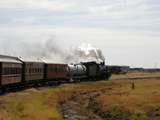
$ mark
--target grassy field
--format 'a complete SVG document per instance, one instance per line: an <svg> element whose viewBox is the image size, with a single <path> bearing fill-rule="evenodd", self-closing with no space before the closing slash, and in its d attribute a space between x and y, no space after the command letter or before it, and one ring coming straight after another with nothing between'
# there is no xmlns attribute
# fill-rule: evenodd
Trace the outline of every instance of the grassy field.
<svg viewBox="0 0 160 120"><path fill-rule="evenodd" d="M51 87L35 89L34 88L14 93L7 93L6 95L0 96L0 120L58 120L63 120L63 116L61 114L61 110L60 105L64 103L69 100L75 96L79 96L82 92L86 92L90 93L90 91L95 91L100 93L95 99L92 110L97 114L104 118L109 116L108 120L117 120L115 119L123 120L127 119L132 120L160 120L160 80L156 79L134 80L135 88L136 89L132 89L132 81L128 80L122 80L126 76L119 75L123 78L120 80L116 80L104 81L92 82L73 84L67 84L56 87ZM155 73L155 75L147 73L134 73L130 73L129 76L136 76L136 74L140 76L156 76L160 75L159 73ZM117 75L112 77L118 77Z"/></svg>
<svg viewBox="0 0 160 120"><path fill-rule="evenodd" d="M150 72L130 72L126 74L114 75L112 75L112 79L121 79L134 78L145 78L143 77L154 78L155 77L156 79L156 77L159 78L160 78L160 72L148 73Z"/></svg>
<svg viewBox="0 0 160 120"><path fill-rule="evenodd" d="M133 119L136 120L160 120L160 80L156 80L152 79L154 80L140 80L135 81L135 90L131 89L131 82L126 80L127 81L120 80L115 83L119 85L115 87L114 85L112 88L112 90L109 90L103 94L99 97L97 99L99 105L100 110L104 112L114 116L118 115L122 116L120 118L126 115L127 115Z"/></svg>

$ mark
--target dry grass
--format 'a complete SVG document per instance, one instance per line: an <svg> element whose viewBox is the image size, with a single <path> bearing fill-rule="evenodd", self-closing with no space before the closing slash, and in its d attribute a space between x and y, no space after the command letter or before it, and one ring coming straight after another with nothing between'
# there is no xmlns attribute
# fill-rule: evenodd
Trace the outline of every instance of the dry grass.
<svg viewBox="0 0 160 120"><path fill-rule="evenodd" d="M130 72L126 74L112 75L112 79L118 79L116 78L120 79L127 78L132 78L136 77L140 78L147 77L160 77L160 72L148 73L150 72Z"/></svg>
<svg viewBox="0 0 160 120"><path fill-rule="evenodd" d="M26 92L18 93L10 93L10 94L5 96L1 96L1 99L3 107L4 108L0 107L0 120L33 120L31 119L38 120L48 120L52 119L56 120L60 120L61 115L59 113L54 105L52 106L50 106L45 103L46 99L47 98L49 94L48 95L42 92L42 93L37 92L33 91L24 91Z"/></svg>
<svg viewBox="0 0 160 120"><path fill-rule="evenodd" d="M124 80L116 81L116 84L119 84L119 86L112 86L112 90L106 92L99 97L98 96L97 101L101 107L102 112L103 111L106 111L109 107L116 106L123 109L125 111L127 111L133 114L136 113L143 113L143 116L145 116L142 120L150 119L151 118L154 120L159 120L160 118L160 80L156 80L152 79L154 80L138 80L134 81L135 85L135 89L134 90L130 89L132 88L131 81L127 80L123 81ZM139 120L141 118L137 119ZM151 114L153 115L150 115Z"/></svg>
<svg viewBox="0 0 160 120"><path fill-rule="evenodd" d="M112 90L105 93L99 98L100 101L106 105L109 104L118 104L123 106L129 109L133 110L138 108L139 109L144 110L143 108L149 107L150 106L155 105L155 106L159 104L160 106L160 80L147 80L135 81L135 88L133 91L131 88L131 81L127 81L128 80L124 81L116 81L117 84L119 84L119 87L116 86L116 87L113 86Z"/></svg>
<svg viewBox="0 0 160 120"><path fill-rule="evenodd" d="M0 97L0 120L45 120L62 120L62 117L59 108L59 104L64 102L69 99L74 95L78 93L79 91L83 91L83 84L79 85L80 84L72 84L66 85L68 84L55 88L42 88L42 90L30 89L21 92L13 93L9 93ZM85 85L84 83L84 87L86 87L89 85ZM92 88L92 87L93 86L89 87Z"/></svg>
<svg viewBox="0 0 160 120"><path fill-rule="evenodd" d="M101 91L103 94L96 98L96 99L101 111L107 111L111 107L114 111L113 106L115 106L122 109L122 111L128 111L133 114L133 120L146 120L147 115L151 117L155 118L155 120L159 120L160 110L160 80L151 80L135 80L135 88L133 91L131 88L131 81L127 80L118 80L102 81L89 83L69 84L62 85L58 87L54 88L42 88L41 90L31 89L26 90L21 92L14 93L10 93L6 95L0 96L0 120L56 120L62 120L61 111L60 113L59 104L64 102L83 91L94 91L92 90ZM138 115L141 116L141 119L137 118ZM138 75L140 74L143 76L145 75L139 72ZM129 76L133 76L130 73ZM134 73L135 77L137 74ZM158 75L156 72L156 76Z"/></svg>

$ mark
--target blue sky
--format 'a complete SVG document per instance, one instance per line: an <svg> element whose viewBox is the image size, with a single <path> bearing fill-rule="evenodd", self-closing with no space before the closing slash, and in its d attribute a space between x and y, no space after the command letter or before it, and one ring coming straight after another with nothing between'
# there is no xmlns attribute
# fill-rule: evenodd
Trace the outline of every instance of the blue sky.
<svg viewBox="0 0 160 120"><path fill-rule="evenodd" d="M21 42L30 43L43 43L45 40L54 36L54 40L56 40L60 44L64 44L69 47L73 45L78 45L82 43L89 43L97 47L101 48L106 58L106 61L110 64L130 65L134 67L153 67L155 66L160 67L160 55L159 57L160 51L160 1L156 0L88 0L25 0L27 1L19 0L1 0L0 3L0 46L1 54L14 54L10 52L16 51L22 49L19 44ZM5 48L9 41L9 49Z"/></svg>

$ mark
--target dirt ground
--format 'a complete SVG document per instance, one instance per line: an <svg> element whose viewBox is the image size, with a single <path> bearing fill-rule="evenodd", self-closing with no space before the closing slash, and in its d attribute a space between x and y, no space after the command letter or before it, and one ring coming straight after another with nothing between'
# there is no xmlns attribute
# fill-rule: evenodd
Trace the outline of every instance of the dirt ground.
<svg viewBox="0 0 160 120"><path fill-rule="evenodd" d="M88 82L68 84L64 84L56 87L42 87L37 89L33 88L18 92L10 93L0 96L0 120L53 120L160 120L160 73L130 73L126 75L116 75L112 76L111 80L107 81ZM132 79L137 77L137 79Z"/></svg>

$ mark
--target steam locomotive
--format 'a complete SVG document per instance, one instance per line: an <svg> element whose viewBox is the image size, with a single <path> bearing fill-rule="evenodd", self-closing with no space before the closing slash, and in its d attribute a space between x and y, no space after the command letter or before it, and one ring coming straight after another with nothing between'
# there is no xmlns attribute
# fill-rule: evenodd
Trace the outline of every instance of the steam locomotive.
<svg viewBox="0 0 160 120"><path fill-rule="evenodd" d="M111 75L107 67L104 63L97 64L96 62L82 62L78 64L69 64L71 65L56 63L51 63L39 61L29 61L20 59L16 57L15 57L0 55L0 91L3 92L6 90L11 89L18 88L22 88L27 86L38 85L50 84L67 82L84 81L88 80L92 81L96 80L109 79L110 75Z"/></svg>
<svg viewBox="0 0 160 120"><path fill-rule="evenodd" d="M98 64L95 62L82 62L78 64L74 64L68 65L68 76L70 79L77 80L96 80L105 79L109 79L110 75L111 75L108 70L106 65L103 63Z"/></svg>

